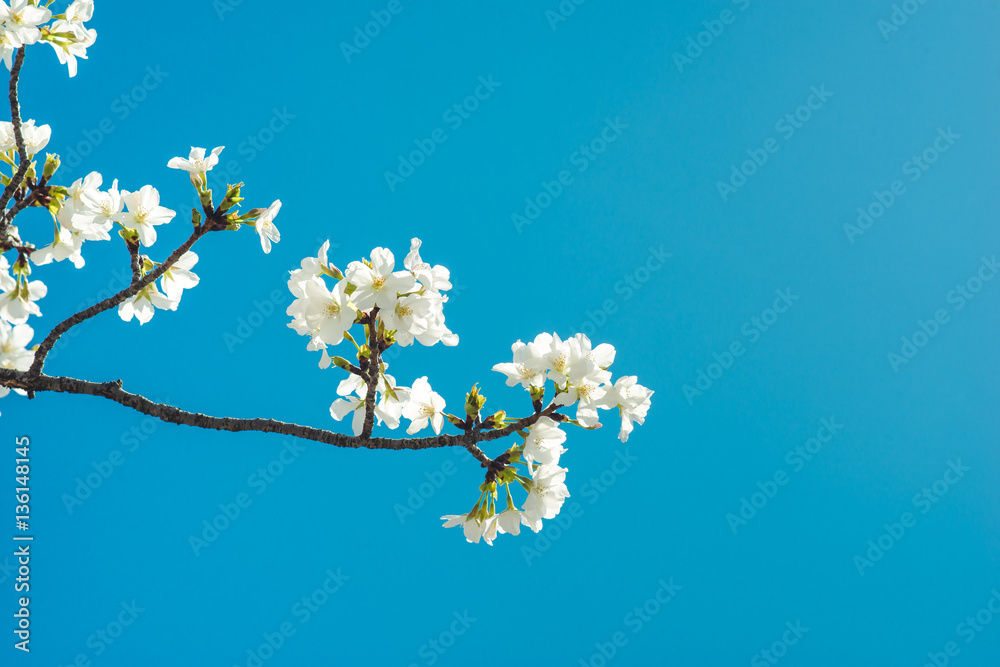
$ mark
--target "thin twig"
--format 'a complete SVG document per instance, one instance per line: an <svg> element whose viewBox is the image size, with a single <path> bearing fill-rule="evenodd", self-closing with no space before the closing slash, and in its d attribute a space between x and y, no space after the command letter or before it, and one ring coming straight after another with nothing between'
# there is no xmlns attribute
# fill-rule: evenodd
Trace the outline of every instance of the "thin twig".
<svg viewBox="0 0 1000 667"><path fill-rule="evenodd" d="M60 336L74 326L105 311L118 305L136 294L143 288L155 281L165 272L203 235L213 228L212 220L206 220L201 226L158 267L120 292L86 309L75 314L56 325L37 348L33 362L27 373L36 376L40 374L46 357Z"/></svg>
<svg viewBox="0 0 1000 667"><path fill-rule="evenodd" d="M21 46L18 50L11 69L9 89L9 97L15 143L20 161L18 169L13 176L0 197L0 239L6 239L7 228L13 217L5 209L14 193L21 185L30 165L21 130L21 120L17 89L19 74L24 59L25 47Z"/></svg>

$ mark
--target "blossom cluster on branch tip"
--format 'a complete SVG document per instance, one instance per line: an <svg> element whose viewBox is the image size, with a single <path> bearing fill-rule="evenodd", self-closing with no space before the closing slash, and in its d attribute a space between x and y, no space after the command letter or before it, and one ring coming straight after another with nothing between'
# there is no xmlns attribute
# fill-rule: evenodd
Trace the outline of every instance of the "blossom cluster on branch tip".
<svg viewBox="0 0 1000 667"><path fill-rule="evenodd" d="M77 74L77 58L87 59L86 50L96 42L97 32L93 29L88 29L85 24L93 17L94 0L74 0L63 14L53 15L48 6L51 2L44 6L35 0L12 0L9 5L4 0L0 0L0 54L8 69L12 68L13 53L21 47L34 44L40 41L49 43L55 51L60 63L67 65L70 78Z"/></svg>
<svg viewBox="0 0 1000 667"><path fill-rule="evenodd" d="M345 338L355 342L348 332L354 324L359 324L374 308L378 308L377 317L389 344L410 345L415 341L427 346L441 342L447 346L457 345L458 337L445 326L443 307L449 298L443 293L452 288L448 269L439 265L433 267L422 260L419 253L421 240L413 238L409 252L404 259L404 270L395 270L395 257L390 250L381 247L373 249L370 260L351 262L343 273L327 259L329 240L323 244L317 256L303 259L299 269L291 272L287 287L295 298L285 311L292 319L288 326L301 335L309 335L308 349L323 352L320 363L323 369L332 363L326 347L339 345Z"/></svg>
<svg viewBox="0 0 1000 667"><path fill-rule="evenodd" d="M295 298L285 311L292 319L288 326L309 339L307 350L321 351L320 368L338 366L353 373L341 383L336 392L342 397L331 405L330 414L338 421L352 414L352 427L356 436L362 433L370 383L365 380L377 370L378 376L374 381L374 416L378 423L397 428L401 417L409 418L411 434L429 425L439 434L443 425L444 400L431 389L426 377L416 380L411 388L398 386L392 376L386 374L387 364L379 358L384 349L394 344L408 346L417 341L424 345L457 345L458 337L445 326L443 306L449 298L443 293L451 288L449 271L440 265L432 267L420 258L421 240L414 238L404 261L404 270L396 270L394 254L386 248L374 248L369 260L351 262L343 272L327 260L329 241L322 244L317 257L303 258L299 268L291 272L287 286ZM357 353L358 367L340 357L331 357L327 349L347 339L352 343ZM360 345L350 331L357 324L365 329Z"/></svg>
<svg viewBox="0 0 1000 667"><path fill-rule="evenodd" d="M94 171L64 187L51 183L59 167L58 155L48 155L40 178L34 161L30 161L21 185L12 192L16 208L5 211L0 229L0 325L14 328L12 333L3 328L3 351L0 360L4 367L24 371L30 366L35 347L28 349L34 331L25 324L30 316L42 316L38 303L49 291L43 281L30 279L32 268L68 260L78 269L85 266L83 252L84 242L109 241L115 225L132 258L134 293L119 300L116 310L123 321L137 320L141 325L149 322L157 309L176 311L184 291L197 285L200 279L192 270L199 256L190 250L159 263L138 251L157 242L157 227L171 222L176 212L160 205L159 191L150 184L133 191L120 190L117 179L105 190L103 175ZM223 147L215 148L206 159L204 149L192 147L189 158L172 158L167 166L189 171L207 218L212 218L212 230L239 229L243 224L258 229L265 252L270 250L270 240L277 241L277 231L272 222L281 202L276 200L268 209L258 208L241 215L238 209L242 184L228 187L223 202L215 209L211 191L205 186L205 174L216 164ZM23 239L17 227L8 223L21 208L42 207L52 216L53 242L39 246ZM19 157L11 122L0 122L0 161L8 166L11 175L0 174L6 186L19 172ZM30 120L21 125L22 139L30 159L47 144L51 133L48 125L37 127ZM203 229L200 213L194 209L191 220L196 230ZM12 250L18 254L12 265L4 254Z"/></svg>
<svg viewBox="0 0 1000 667"><path fill-rule="evenodd" d="M461 525L468 541L492 543L498 533L518 534L522 524L537 532L545 519L555 518L569 494L565 482L567 470L558 465L566 437L562 423L593 430L600 427L598 410L616 410L621 420L620 439L626 441L635 424L643 424L653 392L637 383L634 375L613 380L609 369L616 356L611 344L594 345L583 333L564 341L556 334L541 334L528 344L518 341L512 346L513 361L493 366L506 376L508 386L521 386L528 392L533 413L522 419L511 419L503 409L484 418L481 414L486 399L476 386L465 396L464 417L445 413L446 401L432 389L426 376L416 379L410 387L398 385L381 356L392 344L457 345L458 337L445 327L443 308L451 283L448 268L428 264L420 258L421 240L414 238L401 270L396 270L395 255L385 247L374 248L369 258L351 262L343 272L328 259L329 240L323 244L316 257L306 257L290 275L287 286L295 298L286 311L292 319L288 326L309 339L307 349L321 352L321 369L336 367L349 373L336 389L339 396L330 406L330 416L339 421L350 417L353 434L367 437L374 423L396 430L404 419L410 420L409 435L430 427L439 435L446 421L464 433L471 443L517 433L522 440L495 459L479 458L488 471L475 507L467 514L443 516L446 528ZM355 361L330 354L329 348L347 340L354 348ZM514 502L510 486L520 486L528 495L519 509ZM496 511L501 486L507 499L506 510ZM575 407L575 417L558 411ZM546 389L552 392L546 405Z"/></svg>
<svg viewBox="0 0 1000 667"><path fill-rule="evenodd" d="M549 408L553 409L553 416L542 416L527 428L517 431L524 440L502 454L503 467L480 486L480 496L472 510L466 514L442 516L444 527L462 526L467 542L479 542L481 538L491 545L498 534L507 533L518 536L522 524L535 532L541 530L544 519L552 519L558 514L569 493L565 483L567 469L559 466L560 457L568 450L562 446L567 437L559 424L567 423L587 429L599 428L598 409L617 410L621 420L620 439L625 443L635 424L642 424L650 407L652 391L638 384L636 376L623 376L612 382L609 369L615 357L615 348L608 343L593 347L589 338L583 333L564 341L556 334L542 333L528 344L518 341L512 345L513 362L496 364L492 369L506 375L508 386L521 385L531 396L536 412L540 411L548 382L553 384L554 396ZM519 510L510 491L512 485L520 486L528 495ZM554 410L576 404L576 418L572 419ZM498 489L501 485L505 490L506 508L497 512ZM525 471L517 470L516 465L524 465Z"/></svg>
<svg viewBox="0 0 1000 667"><path fill-rule="evenodd" d="M198 276L191 271L199 258L193 251L177 252L159 263L138 251L157 242L157 227L171 222L176 212L160 205L159 191L150 184L133 191L119 189L117 179L105 190L102 175L94 171L67 186L53 182L60 165L59 155L48 154L40 170L33 158L50 143L52 131L49 125L38 125L31 119L22 122L16 96L16 80L23 47L40 42L50 43L71 77L77 73L77 58L87 58L86 51L96 40L96 31L85 26L95 12L93 0L73 0L62 14L52 14L51 1L43 4L35 0L0 0L0 54L11 73L10 99L15 114L10 121L0 121L0 179L7 208L0 213L0 367L24 372L31 368L38 345L29 348L34 331L26 324L30 316L42 316L38 302L49 292L44 282L31 278L32 268L68 260L77 268L84 268L83 243L110 240L115 225L128 250L133 276L132 285L113 297L107 308L117 304L118 315L126 321L148 322L157 309L176 310L184 290L198 285ZM166 166L188 171L204 211L191 210L195 233L252 226L259 235L265 254L279 238L274 219L281 201L241 214L238 209L242 184L229 185L218 208L206 183L206 172L218 163L221 146L206 156L205 149L193 147L188 158L172 158ZM23 238L13 220L22 210L33 207L48 210L52 220L52 242L42 245ZM0 398L10 392L7 388L0 388ZM7 259L7 252L16 252L16 258Z"/></svg>
<svg viewBox="0 0 1000 667"><path fill-rule="evenodd" d="M626 442L634 423L642 424L650 404L651 391L637 384L637 376L624 376L612 383L609 368L615 357L615 348L609 344L601 344L594 348L586 335L580 334L564 341L556 334L541 333L531 342L526 344L519 340L512 345L513 362L496 364L493 369L507 376L507 386L520 385L534 394L550 380L556 386L555 404L559 406L577 405L576 422L586 428L599 427L598 409L618 410L622 421L619 437L622 442Z"/></svg>
<svg viewBox="0 0 1000 667"><path fill-rule="evenodd" d="M647 416L653 392L637 383L636 376L611 377L616 348L607 343L594 346L583 333L563 341L557 334L541 333L530 342L514 342L511 361L494 365L511 388L520 385L527 393L530 408L522 418L509 417L506 409L484 414L486 399L476 384L466 394L458 415L446 412L447 403L424 376L403 387L389 373L384 354L392 345L457 346L459 339L445 324L444 306L451 286L449 269L422 260L420 239L413 238L400 268L391 250L377 246L367 258L350 262L343 271L328 260L329 241L291 273L287 285L294 298L286 310L292 330L308 338L307 350L320 352L318 367L346 371L328 411L335 421L350 419L355 444L382 445L371 440L375 425L397 430L405 419L410 436L430 428L437 437L395 442L401 447L463 445L487 469L476 503L467 514L442 516L446 527L461 525L467 541L492 543L499 533L518 535L523 525L538 533L544 522L557 516L569 494L560 459L567 452L565 426L598 429L602 410L618 412L622 442ZM104 176L94 171L66 186L52 182L60 166L59 155L48 154L40 170L33 158L50 143L51 127L21 121L15 86L25 45L47 40L72 75L97 34L83 25L93 14L92 0L76 0L59 16L34 0L0 1L0 53L11 70L12 122L0 122L0 298L0 367L36 377L53 343L71 326L115 306L121 320L148 323L157 310L176 310L185 291L200 284L193 270L200 259L191 246L206 233L252 227L265 254L281 239L274 221L282 202L240 213L243 183L229 184L217 205L206 176L218 163L224 146L210 150L192 146L187 157L173 157L165 166L186 172L202 206L191 210L192 235L159 263L141 251L157 243L159 228L175 219L175 211L160 205L159 191L150 184L133 191L120 189L116 179L104 190ZM27 320L42 315L38 302L47 295L47 285L31 277L34 268L68 260L77 270L85 266L83 251L86 242L111 241L116 226L132 276L130 284L114 295L59 323L41 344L29 348L34 333ZM36 246L12 224L17 215L30 207L49 212L53 231L51 243ZM478 446L510 435L517 441L492 460ZM346 340L353 348L353 362L329 351ZM512 488L526 494L518 507ZM441 435L447 424L459 433ZM507 505L497 507L502 489ZM16 385L29 388L36 385L20 381ZM0 398L11 390L0 386Z"/></svg>

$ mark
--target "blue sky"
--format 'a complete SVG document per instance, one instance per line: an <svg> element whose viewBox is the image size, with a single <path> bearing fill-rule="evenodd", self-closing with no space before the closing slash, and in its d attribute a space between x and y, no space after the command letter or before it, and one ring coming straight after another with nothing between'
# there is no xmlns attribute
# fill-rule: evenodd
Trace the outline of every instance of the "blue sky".
<svg viewBox="0 0 1000 667"><path fill-rule="evenodd" d="M107 381L185 409L220 416L267 417L341 431L328 412L340 376L316 368L316 357L286 325L286 274L328 238L339 267L383 245L403 255L413 235L424 239L423 258L450 268L455 290L445 312L459 347L408 348L391 365L401 383L425 375L456 411L470 385L479 382L492 408L525 414L531 406L490 367L510 357L510 343L547 331L587 333L618 348L615 374L635 374L656 393L646 422L621 446L614 418L598 432L570 432L562 460L572 498L546 531L473 546L437 521L474 503L483 471L456 451L350 451L258 433L217 433L164 424L98 398L56 395L3 398L0 428L13 467L14 435L31 436L33 500L32 656L3 647L5 664L214 665L267 665L467 665L489 656L524 665L926 664L944 654L953 664L985 665L1000 652L1000 622L989 608L1000 582L997 347L1000 235L996 223L997 3L840 2L792 9L754 1L620 4L536 2L440 7L408 0L287 9L255 0L96 6L97 43L72 80L44 45L29 49L21 85L24 117L51 125L67 182L95 169L127 190L153 183L167 206L182 211L194 202L185 176L164 166L191 146L226 146L221 165L253 207L281 198L281 242L266 256L250 232L213 235L198 243L200 286L142 328L108 313L83 325L47 361L47 373ZM38 336L119 281L128 253L109 243L88 245L84 270L64 263L35 271L51 287L34 327ZM152 256L160 260L189 233L184 213L161 232ZM376 36L344 51L368 22L388 17ZM8 564L0 558L4 608L15 609ZM200 550L190 544L213 521L226 527Z"/></svg>

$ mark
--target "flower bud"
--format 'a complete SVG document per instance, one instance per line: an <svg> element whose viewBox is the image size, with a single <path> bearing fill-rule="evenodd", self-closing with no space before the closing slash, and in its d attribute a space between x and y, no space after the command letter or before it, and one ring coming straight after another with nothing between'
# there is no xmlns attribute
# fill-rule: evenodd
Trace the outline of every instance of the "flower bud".
<svg viewBox="0 0 1000 667"><path fill-rule="evenodd" d="M123 228L118 232L120 236L124 239L127 244L131 246L135 246L139 245L139 237L137 231L134 229Z"/></svg>
<svg viewBox="0 0 1000 667"><path fill-rule="evenodd" d="M203 174L194 172L190 172L190 179L192 184L196 189L199 193L203 191L206 185L206 182Z"/></svg>
<svg viewBox="0 0 1000 667"><path fill-rule="evenodd" d="M478 385L474 385L470 392L466 394L465 412L471 418L476 418L486 401L486 397L479 394Z"/></svg>
<svg viewBox="0 0 1000 667"><path fill-rule="evenodd" d="M50 179L55 173L61 164L59 156L56 154L50 154L46 153L46 160L43 169L43 178L46 180Z"/></svg>
<svg viewBox="0 0 1000 667"><path fill-rule="evenodd" d="M336 356L331 358L334 365L345 370L350 371L351 365L349 361L342 357Z"/></svg>
<svg viewBox="0 0 1000 667"><path fill-rule="evenodd" d="M451 414L446 414L445 416L449 421L453 425L461 429L465 429L466 425L466 422Z"/></svg>
<svg viewBox="0 0 1000 667"><path fill-rule="evenodd" d="M14 275L27 276L31 274L31 269L26 254L20 253L12 268Z"/></svg>
<svg viewBox="0 0 1000 667"><path fill-rule="evenodd" d="M245 183L241 182L234 185L229 186L225 197L219 208L219 213L225 213L244 199L240 195L240 189Z"/></svg>

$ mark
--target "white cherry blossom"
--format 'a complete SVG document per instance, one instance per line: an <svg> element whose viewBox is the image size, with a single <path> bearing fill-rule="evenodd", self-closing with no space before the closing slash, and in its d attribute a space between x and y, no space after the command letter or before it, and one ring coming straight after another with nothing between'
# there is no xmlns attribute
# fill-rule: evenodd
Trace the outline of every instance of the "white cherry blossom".
<svg viewBox="0 0 1000 667"><path fill-rule="evenodd" d="M509 534L515 536L519 535L521 526L524 520L522 512L515 507L509 506L506 510L497 515L497 524L500 532Z"/></svg>
<svg viewBox="0 0 1000 667"><path fill-rule="evenodd" d="M0 254L0 290L5 292L11 290L16 284L15 278L10 275L10 266L6 257Z"/></svg>
<svg viewBox="0 0 1000 667"><path fill-rule="evenodd" d="M552 519L557 515L566 499L570 495L565 484L567 470L556 465L540 465L532 470L532 482L528 496L522 507L527 525L537 532L534 526L540 526L540 519Z"/></svg>
<svg viewBox="0 0 1000 667"><path fill-rule="evenodd" d="M535 354L536 347L518 340L512 345L513 363L500 363L493 366L492 370L503 373L507 376L506 385L513 386L519 384L526 389L530 387L540 387L545 384L546 374L541 358Z"/></svg>
<svg viewBox="0 0 1000 667"><path fill-rule="evenodd" d="M174 211L159 205L159 191L150 185L146 185L134 192L122 191L121 198L128 210L113 215L112 219L128 229L135 229L143 246L150 246L154 244L157 236L154 226L168 223L175 215Z"/></svg>
<svg viewBox="0 0 1000 667"><path fill-rule="evenodd" d="M27 371L32 363L34 355L32 351L26 349L34 334L33 329L27 324L12 325L0 318L0 368L11 369L21 371Z"/></svg>
<svg viewBox="0 0 1000 667"><path fill-rule="evenodd" d="M541 417L530 428L526 437L523 451L524 457L529 463L546 464L558 464L559 456L566 451L561 445L567 438L566 433L561 430L556 422L548 417Z"/></svg>
<svg viewBox="0 0 1000 667"><path fill-rule="evenodd" d="M198 261L198 255L192 251L187 251L169 268L160 276L160 284L164 294L170 299L180 301L184 289L189 289L197 285L200 279L191 270Z"/></svg>
<svg viewBox="0 0 1000 667"><path fill-rule="evenodd" d="M97 36L96 30L86 28L81 20L57 20L52 24L51 33L47 40L55 51L60 63L67 65L70 78L76 76L78 69L76 58L87 59L86 50L95 43Z"/></svg>
<svg viewBox="0 0 1000 667"><path fill-rule="evenodd" d="M29 158L33 156L44 148L48 144L51 137L51 129L49 125L36 126L34 119L30 119L22 123L21 130L22 138ZM13 130L10 135L13 136Z"/></svg>
<svg viewBox="0 0 1000 667"><path fill-rule="evenodd" d="M81 253L84 240L84 235L72 231L67 227L61 227L57 232L52 243L36 250L31 257L32 261L37 265L45 265L54 261L58 262L69 258L76 268L83 268L85 261Z"/></svg>
<svg viewBox="0 0 1000 667"><path fill-rule="evenodd" d="M113 226L115 217L123 212L124 206L122 195L118 188L118 182L115 178L110 189L106 192L95 189L85 189L79 194L80 204L73 207L71 221L71 225L73 229L82 233L87 240L110 240L109 232Z"/></svg>
<svg viewBox="0 0 1000 667"><path fill-rule="evenodd" d="M331 291L321 280L315 279L303 283L304 296L301 300L297 300L286 310L286 314L299 314L309 330L315 330L320 340L327 345L338 345L343 339L345 334L352 326L356 317L356 311L350 306L350 299L345 293L346 281L339 281Z"/></svg>
<svg viewBox="0 0 1000 667"><path fill-rule="evenodd" d="M13 63L13 56L20 44L19 40L16 33L10 30L5 26L0 26L0 55L9 71L12 67ZM0 387L0 391L4 391L0 395L6 395L5 388Z"/></svg>
<svg viewBox="0 0 1000 667"><path fill-rule="evenodd" d="M350 283L356 286L352 299L360 310L368 311L377 306L382 310L393 310L397 300L397 293L407 293L415 286L415 279L409 271L394 271L395 261L392 251L378 246L371 252L371 266L357 261L350 263L345 274Z"/></svg>
<svg viewBox="0 0 1000 667"><path fill-rule="evenodd" d="M48 288L41 280L29 281L25 278L20 280L16 280L14 286L0 294L0 317L12 324L24 324L30 315L41 316L42 314L36 302L47 294Z"/></svg>
<svg viewBox="0 0 1000 667"><path fill-rule="evenodd" d="M654 392L642 386L637 383L637 376L625 376L619 378L602 399L602 407L609 409L618 409L622 422L619 438L622 442L626 442L633 428L633 423L643 423L651 403L651 397Z"/></svg>
<svg viewBox="0 0 1000 667"><path fill-rule="evenodd" d="M610 380L611 374L601 369L585 358L581 358L569 368L566 390L555 397L555 405L566 406L577 404L577 411L576 418L580 425L586 427L594 427L598 422L597 408L606 392L605 385Z"/></svg>
<svg viewBox="0 0 1000 667"><path fill-rule="evenodd" d="M180 299L172 299L158 290L155 281L143 288L135 295L118 305L118 313L123 321L128 322L135 318L142 325L148 322L153 316L156 309L176 310Z"/></svg>
<svg viewBox="0 0 1000 667"><path fill-rule="evenodd" d="M429 422L436 434L440 434L443 426L444 418L443 414L446 404L443 398L432 390L425 376L415 380L411 386L409 402L403 407L402 416L411 421L411 425L407 430L407 434L413 434L427 427Z"/></svg>
<svg viewBox="0 0 1000 667"><path fill-rule="evenodd" d="M414 337L427 331L431 305L430 301L419 294L406 294L398 299L391 310L380 311L379 315L385 323L386 330L396 331L395 340L402 346L407 346L413 343Z"/></svg>
<svg viewBox="0 0 1000 667"><path fill-rule="evenodd" d="M255 229L259 236L262 248L265 254L270 252L272 242L276 243L280 242L280 233L273 221L279 211L282 205L280 200L275 200L256 220L255 225Z"/></svg>
<svg viewBox="0 0 1000 667"><path fill-rule="evenodd" d="M192 146L188 158L175 157L170 159L167 164L168 168L180 169L191 173L205 175L206 172L211 170L219 161L219 156L224 148L220 146L213 149L210 154L206 157L206 149Z"/></svg>
<svg viewBox="0 0 1000 667"><path fill-rule="evenodd" d="M34 44L40 39L41 33L38 26L50 20L53 15L50 10L31 4L30 0L12 0L9 6L6 2L0 0L0 22L3 22L8 31L16 35L18 46Z"/></svg>

